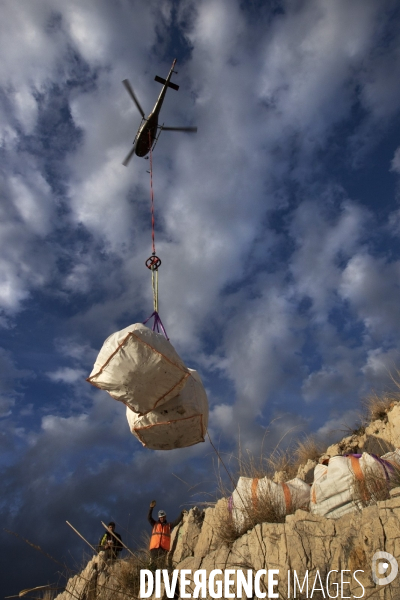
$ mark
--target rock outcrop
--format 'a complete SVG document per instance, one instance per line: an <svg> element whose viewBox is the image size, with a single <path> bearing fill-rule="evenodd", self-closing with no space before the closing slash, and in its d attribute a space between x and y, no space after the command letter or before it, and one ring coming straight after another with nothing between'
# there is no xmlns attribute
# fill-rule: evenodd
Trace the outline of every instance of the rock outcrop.
<svg viewBox="0 0 400 600"><path fill-rule="evenodd" d="M191 510L173 536L173 550L169 556L169 567L180 570L187 569L193 572L203 568L208 574L215 569L249 570L274 569L279 570L277 589L281 598L328 598L327 590L335 598L335 583L340 582L340 572L346 571L344 581L343 594L336 597L356 597L386 600L400 599L400 586L394 581L391 585L381 588L373 582L371 568L373 555L378 550L389 552L400 561L400 488L391 491L391 499L335 520L328 520L301 510L287 517L285 523L261 523L229 545L220 542L220 512L225 509L223 500L202 512L195 508ZM69 580L66 591L57 596L57 600L107 600L117 600L128 597L121 584L120 570L124 560L108 565L96 555L81 573ZM293 595L294 572L302 585L308 576L308 595L304 593L307 586L303 587L303 594ZM330 575L328 589L325 583L328 571L336 571ZM291 595L288 594L288 572L290 573ZM320 587L321 580L324 592L311 591Z"/></svg>
<svg viewBox="0 0 400 600"><path fill-rule="evenodd" d="M400 447L400 404L396 402L382 419L373 421L359 432L354 433L350 436L346 437L339 442L330 446L326 452L326 456L332 456L340 454L355 452L367 452L376 454L380 456L395 449Z"/></svg>
<svg viewBox="0 0 400 600"><path fill-rule="evenodd" d="M387 551L400 561L400 487L392 490L390 499L345 516L337 520L330 520L299 510L293 515L286 516L286 523L264 523L257 525L231 545L221 544L219 537L220 524L218 514L222 501L214 508L206 509L200 534L192 538L188 535L191 528L192 511L176 534L177 542L171 563L175 569L206 569L208 574L214 569L278 569L280 574L278 588L282 598L288 598L287 589L288 570L293 576L294 570L302 582L307 572L311 588L318 570L323 582L329 571L350 571L348 578L352 583L345 588L345 595L366 597L376 588L371 572L372 558L376 550ZM390 588L378 590L371 598L400 598L400 587L395 584ZM365 590L362 596L363 589L350 575L360 569L357 577ZM341 580L333 577L331 582ZM335 595L332 587L331 596ZM314 591L313 598L318 597Z"/></svg>
<svg viewBox="0 0 400 600"><path fill-rule="evenodd" d="M374 600L392 600L400 598L400 576L386 586L377 585L372 578L372 558L377 551L386 551L400 561L400 486L390 491L390 498L334 520L318 516L302 510L287 516L284 523L262 523L256 525L239 538L227 543L221 533L228 514L227 499L222 499L213 506L202 510L192 508L172 536L172 545L166 567L170 570L190 570L193 582L193 572L203 568L208 574L215 569L253 571L275 569L279 571L278 584L279 598L370 598ZM138 569L136 564L136 584L132 578L130 591L123 587L121 574L129 561L120 560L108 566L100 557L94 557L82 573L69 580L66 590L56 600L117 600L130 597L137 598ZM396 404L382 421L375 421L358 433L347 437L329 448L324 456L363 451L372 452L381 455L400 446L400 405ZM298 475L310 484L315 462L311 461L299 468ZM295 573L304 590L294 595L293 586ZM288 590L288 573L291 586Z"/></svg>

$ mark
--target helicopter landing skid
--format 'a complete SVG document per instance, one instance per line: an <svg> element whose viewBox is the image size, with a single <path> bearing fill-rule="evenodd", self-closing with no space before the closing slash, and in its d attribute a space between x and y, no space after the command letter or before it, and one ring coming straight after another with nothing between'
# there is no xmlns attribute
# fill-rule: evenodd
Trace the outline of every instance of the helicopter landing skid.
<svg viewBox="0 0 400 600"><path fill-rule="evenodd" d="M155 138L152 148L152 152L153 151L157 143L161 133L164 123L162 126L158 125L157 127L159 130L158 134Z"/></svg>
<svg viewBox="0 0 400 600"><path fill-rule="evenodd" d="M157 135L154 139L153 144L151 148L152 152L153 151L157 143L161 133L164 124L160 126L159 124L157 127L158 130L159 128L159 131ZM149 159L149 155L148 155L144 157L147 161ZM150 153L150 150L149 151Z"/></svg>

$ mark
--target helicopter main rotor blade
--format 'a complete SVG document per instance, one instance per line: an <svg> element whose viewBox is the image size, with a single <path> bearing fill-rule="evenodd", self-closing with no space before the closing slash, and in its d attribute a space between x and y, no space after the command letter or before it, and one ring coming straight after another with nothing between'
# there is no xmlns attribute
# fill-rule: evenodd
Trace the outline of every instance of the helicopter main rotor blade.
<svg viewBox="0 0 400 600"><path fill-rule="evenodd" d="M161 128L162 130L173 131L194 132L192 133L197 132L198 127L166 127L162 126Z"/></svg>
<svg viewBox="0 0 400 600"><path fill-rule="evenodd" d="M134 144L132 148L121 164L127 167L134 153L136 148L136 144Z"/></svg>
<svg viewBox="0 0 400 600"><path fill-rule="evenodd" d="M126 79L122 81L122 82L131 97L143 118L145 117L145 114L135 94L134 93L130 83L128 79Z"/></svg>

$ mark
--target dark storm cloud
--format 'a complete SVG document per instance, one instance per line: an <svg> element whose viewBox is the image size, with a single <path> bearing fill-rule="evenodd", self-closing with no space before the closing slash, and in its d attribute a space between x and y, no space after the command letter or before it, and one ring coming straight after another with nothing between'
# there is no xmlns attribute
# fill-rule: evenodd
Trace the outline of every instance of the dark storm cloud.
<svg viewBox="0 0 400 600"><path fill-rule="evenodd" d="M34 376L32 372L26 370L18 369L14 363L10 352L7 352L4 348L0 348L0 418L8 416L11 412L11 408L14 406L16 397L23 395L21 390L23 389L23 380L30 376Z"/></svg>

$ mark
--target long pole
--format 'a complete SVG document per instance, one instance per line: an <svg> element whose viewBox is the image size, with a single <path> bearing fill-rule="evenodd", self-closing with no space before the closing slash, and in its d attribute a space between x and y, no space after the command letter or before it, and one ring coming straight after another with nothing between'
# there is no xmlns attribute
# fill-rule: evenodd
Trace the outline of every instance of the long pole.
<svg viewBox="0 0 400 600"><path fill-rule="evenodd" d="M98 554L98 551L82 536L67 520L66 522L74 531L79 537L89 545L96 554Z"/></svg>

